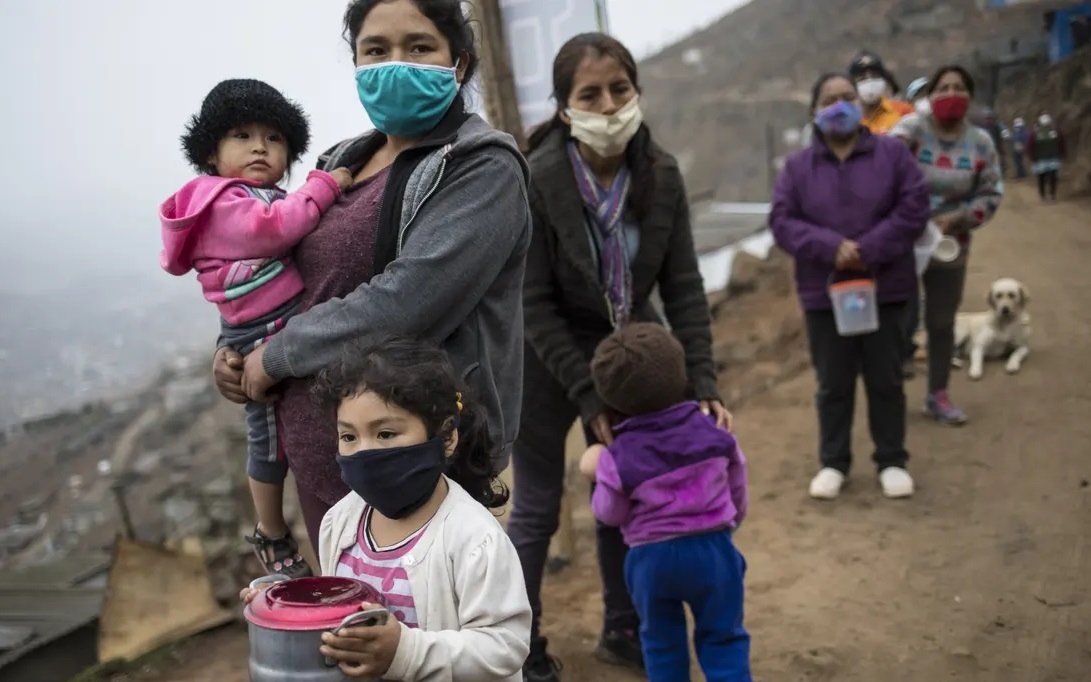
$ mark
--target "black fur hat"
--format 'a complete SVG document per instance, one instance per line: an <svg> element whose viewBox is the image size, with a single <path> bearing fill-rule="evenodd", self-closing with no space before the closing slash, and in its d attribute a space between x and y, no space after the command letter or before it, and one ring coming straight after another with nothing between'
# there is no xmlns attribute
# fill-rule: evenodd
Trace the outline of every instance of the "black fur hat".
<svg viewBox="0 0 1091 682"><path fill-rule="evenodd" d="M221 140L231 129L251 123L263 123L278 129L284 136L288 152L288 166L293 165L307 150L310 139L309 123L306 115L299 105L287 99L276 89L264 82L252 79L233 79L220 82L209 93L203 101L199 114L192 117L181 139L183 149L188 160L199 173L215 172L209 167L208 160L216 151Z"/></svg>

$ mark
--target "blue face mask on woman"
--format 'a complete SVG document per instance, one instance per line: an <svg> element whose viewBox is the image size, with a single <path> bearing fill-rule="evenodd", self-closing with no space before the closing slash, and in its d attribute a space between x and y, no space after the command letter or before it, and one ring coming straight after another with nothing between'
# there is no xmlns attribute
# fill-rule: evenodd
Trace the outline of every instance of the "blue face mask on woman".
<svg viewBox="0 0 1091 682"><path fill-rule="evenodd" d="M816 127L825 135L836 138L844 138L853 134L860 126L863 113L861 108L858 104L841 100L817 112L814 119Z"/></svg>
<svg viewBox="0 0 1091 682"><path fill-rule="evenodd" d="M421 136L437 126L458 94L459 87L455 67L448 67L400 62L386 62L358 67L355 75L359 99L376 129L387 135L412 138Z"/></svg>

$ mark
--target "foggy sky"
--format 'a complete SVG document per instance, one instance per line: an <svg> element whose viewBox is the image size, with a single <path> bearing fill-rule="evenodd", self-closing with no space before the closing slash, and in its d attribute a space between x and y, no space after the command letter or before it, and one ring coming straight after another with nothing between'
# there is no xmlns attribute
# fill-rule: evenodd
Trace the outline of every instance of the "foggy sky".
<svg viewBox="0 0 1091 682"><path fill-rule="evenodd" d="M96 3L83 0L0 0L0 62L4 67L4 106L0 108L0 239L0 292L57 288L85 275L112 276L124 282L173 286L158 268L159 230L156 212L159 203L193 175L180 153L178 139L186 121L216 81L245 76L265 80L302 104L311 117L312 149L294 171L297 184L322 148L371 127L356 97L350 53L338 35L345 0L192 0L177 3L148 0L111 0ZM640 57L709 23L747 0L607 0L610 30ZM197 294L192 282L179 283Z"/></svg>

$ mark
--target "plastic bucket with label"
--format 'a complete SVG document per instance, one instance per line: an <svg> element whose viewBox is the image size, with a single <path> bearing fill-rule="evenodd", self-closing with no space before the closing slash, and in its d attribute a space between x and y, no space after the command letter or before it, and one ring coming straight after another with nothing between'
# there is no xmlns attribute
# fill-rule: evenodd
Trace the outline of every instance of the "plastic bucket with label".
<svg viewBox="0 0 1091 682"><path fill-rule="evenodd" d="M832 304L837 332L842 336L853 336L866 334L878 331L879 325L876 291L876 285L873 279L854 279L830 284L828 290Z"/></svg>

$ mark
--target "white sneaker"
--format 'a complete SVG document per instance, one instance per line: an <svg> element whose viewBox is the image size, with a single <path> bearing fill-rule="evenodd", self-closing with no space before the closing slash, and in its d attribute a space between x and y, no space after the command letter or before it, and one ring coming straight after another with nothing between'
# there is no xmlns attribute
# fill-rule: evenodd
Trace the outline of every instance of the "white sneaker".
<svg viewBox="0 0 1091 682"><path fill-rule="evenodd" d="M809 495L813 498L823 500L835 500L839 495L845 479L845 475L836 469L830 468L823 468L818 473L811 481L809 489Z"/></svg>
<svg viewBox="0 0 1091 682"><path fill-rule="evenodd" d="M882 490L885 496L892 499L911 497L914 493L914 482L911 476L904 468L896 467L887 467L880 472L879 479Z"/></svg>

